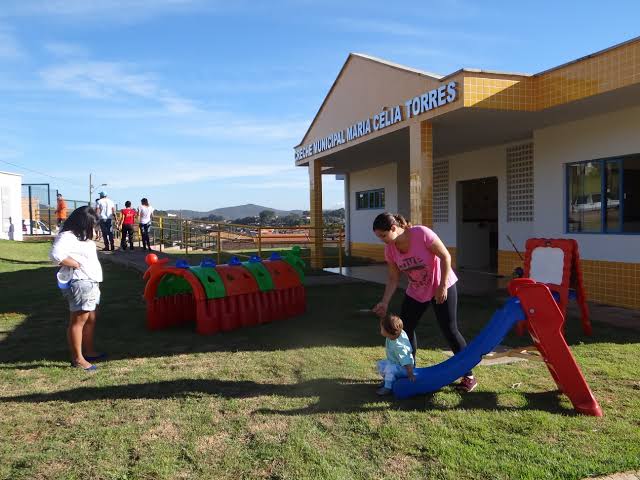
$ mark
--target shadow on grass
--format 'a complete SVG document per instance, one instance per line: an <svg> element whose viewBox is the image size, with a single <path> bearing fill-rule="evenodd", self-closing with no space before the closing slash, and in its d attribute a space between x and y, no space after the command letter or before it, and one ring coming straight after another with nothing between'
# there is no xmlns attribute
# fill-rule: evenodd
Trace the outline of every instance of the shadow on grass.
<svg viewBox="0 0 640 480"><path fill-rule="evenodd" d="M18 260L10 258L6 258L0 257L0 262L6 262L12 264L36 265L51 265L51 261L26 261Z"/></svg>
<svg viewBox="0 0 640 480"><path fill-rule="evenodd" d="M262 408L256 409L254 413L296 415L302 414L368 412L392 408L407 411L451 410L456 409L500 411L536 410L573 416L574 411L561 405L559 392L555 391L528 393L521 393L526 403L521 407L498 405L498 392L474 392L460 395L459 403L453 406L441 406L435 400L435 393L400 401L389 397L380 398L375 394L376 383L334 378L305 381L295 384L274 384L249 381L236 381L193 379L185 379L104 387L83 387L52 393L39 393L0 398L1 403L16 403L77 402L108 400L130 400L134 399L157 400L213 395L226 399L243 399L260 397L317 398L316 402L306 407L289 409L283 408L274 409ZM452 391L452 387L446 387L443 391Z"/></svg>
<svg viewBox="0 0 640 480"><path fill-rule="evenodd" d="M110 359L149 357L162 357L187 353L226 351L269 351L328 346L351 347L382 347L384 343L378 332L377 318L369 315L357 315L358 310L368 308L375 304L383 293L383 286L369 283L312 287L307 288L307 313L296 318L211 336L199 336L194 331L194 324L150 333L145 326L145 305L142 295L144 283L139 273L105 262L101 305L98 311L96 342L99 349L108 352ZM67 306L56 285L54 266L0 273L0 314L26 316L18 325L0 333L0 368L24 368L34 362L67 361L66 330L68 319ZM467 340L472 339L489 320L499 304L497 299L461 296L459 308L460 328ZM581 333L578 321L569 320L567 335L570 344L579 341L587 343L640 343L640 332L595 324L593 337L586 337ZM445 349L446 345L430 309L417 328L419 349ZM509 335L503 343L510 345L525 345L531 343L530 337ZM399 311L402 295L397 293L391 311Z"/></svg>

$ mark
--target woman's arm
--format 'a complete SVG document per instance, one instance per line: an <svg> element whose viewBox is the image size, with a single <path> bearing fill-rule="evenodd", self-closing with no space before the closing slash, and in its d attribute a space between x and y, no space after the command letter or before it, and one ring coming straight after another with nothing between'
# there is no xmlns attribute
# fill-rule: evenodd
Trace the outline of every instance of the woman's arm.
<svg viewBox="0 0 640 480"><path fill-rule="evenodd" d="M373 308L373 312L380 316L383 316L387 314L388 305L396 290L398 285L400 275L400 271L395 263L387 262L388 266L388 278L382 300Z"/></svg>
<svg viewBox="0 0 640 480"><path fill-rule="evenodd" d="M82 268L81 267L80 263L75 260L71 257L67 257L60 262L59 265L70 267L76 269Z"/></svg>
<svg viewBox="0 0 640 480"><path fill-rule="evenodd" d="M440 239L436 237L430 247L429 246L430 251L440 259L440 264L441 276L440 283L437 289L435 299L436 297L436 303L440 304L445 302L447 298L447 286L449 277L452 271L451 266L451 257L448 251Z"/></svg>

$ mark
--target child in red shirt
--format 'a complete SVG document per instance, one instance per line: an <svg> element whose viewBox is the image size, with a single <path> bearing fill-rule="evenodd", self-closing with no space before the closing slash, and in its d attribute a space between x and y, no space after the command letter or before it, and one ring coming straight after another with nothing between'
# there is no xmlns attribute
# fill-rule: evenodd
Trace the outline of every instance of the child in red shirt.
<svg viewBox="0 0 640 480"><path fill-rule="evenodd" d="M121 228L121 249L126 251L127 235L130 250L134 250L133 244L133 240L135 219L137 214L136 210L131 208L131 202L126 200L125 204L125 208L121 210L121 218L119 228Z"/></svg>

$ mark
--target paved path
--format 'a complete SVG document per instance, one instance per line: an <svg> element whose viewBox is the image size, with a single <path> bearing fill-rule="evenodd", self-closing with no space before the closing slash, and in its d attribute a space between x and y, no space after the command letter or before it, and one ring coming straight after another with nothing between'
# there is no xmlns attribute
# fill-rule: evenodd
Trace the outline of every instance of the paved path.
<svg viewBox="0 0 640 480"><path fill-rule="evenodd" d="M613 474L605 476L599 477L588 477L582 480L640 480L640 470L636 471L631 471Z"/></svg>
<svg viewBox="0 0 640 480"><path fill-rule="evenodd" d="M169 255L155 251L151 252L143 251L140 247L133 250L98 251L99 257L101 261L107 261L137 270L142 274L147 268L145 261L146 254L155 253L159 259L164 258L169 258L174 259L184 257L179 255ZM333 285L344 284L361 283L364 281L349 277L331 274L324 275L307 275L304 282L305 286Z"/></svg>
<svg viewBox="0 0 640 480"><path fill-rule="evenodd" d="M600 322L615 326L634 329L640 331L640 311L588 302L591 318L594 323ZM133 252L129 250L123 251L119 250L104 252L99 249L99 256L101 260L116 263L143 273L148 268L144 260L148 253L137 247ZM333 285L356 283L360 283L367 280L327 273L326 275L306 276L304 286ZM575 302L570 302L569 313L579 319L580 313ZM179 255L169 255L155 251L153 252L160 258L170 258L174 259L184 257ZM462 293L474 293L466 292L462 287Z"/></svg>

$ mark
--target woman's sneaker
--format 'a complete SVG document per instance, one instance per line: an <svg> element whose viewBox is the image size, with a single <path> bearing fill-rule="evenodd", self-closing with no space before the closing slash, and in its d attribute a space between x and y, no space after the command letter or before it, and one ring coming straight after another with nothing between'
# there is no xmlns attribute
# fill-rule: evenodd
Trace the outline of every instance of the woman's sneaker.
<svg viewBox="0 0 640 480"><path fill-rule="evenodd" d="M456 388L458 388L468 393L469 392L473 391L477 386L478 385L477 380L473 377L466 376L462 378L462 379L456 386Z"/></svg>

